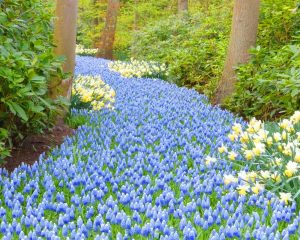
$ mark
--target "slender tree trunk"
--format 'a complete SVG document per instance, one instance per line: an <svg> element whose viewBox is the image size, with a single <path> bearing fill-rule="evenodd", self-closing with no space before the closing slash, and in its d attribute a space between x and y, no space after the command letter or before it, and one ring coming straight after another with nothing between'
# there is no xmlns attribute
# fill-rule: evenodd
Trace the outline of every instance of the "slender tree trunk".
<svg viewBox="0 0 300 240"><path fill-rule="evenodd" d="M64 80L60 79L52 79L49 85L50 96L55 99L59 96L64 96L70 99L72 86L72 83L75 65L75 58L76 38L77 16L78 0L57 0L56 5L56 17L54 31L54 42L56 46L55 50L55 54L59 56L64 56L66 59L63 65L63 71L71 73L73 75L68 79Z"/></svg>
<svg viewBox="0 0 300 240"><path fill-rule="evenodd" d="M178 0L178 13L187 12L188 10L188 0Z"/></svg>
<svg viewBox="0 0 300 240"><path fill-rule="evenodd" d="M113 48L117 23L117 17L119 12L120 6L120 0L108 0L108 4L106 16L106 21L104 29L100 39L100 42L98 50L97 57L100 57L108 59L113 59Z"/></svg>
<svg viewBox="0 0 300 240"><path fill-rule="evenodd" d="M260 0L235 0L234 7L229 47L222 76L218 86L214 97L211 101L215 104L220 104L224 103L225 98L229 96L233 93L236 81L236 77L234 67L239 64L246 63L249 58L249 49L254 46L256 42L259 19L259 12Z"/></svg>

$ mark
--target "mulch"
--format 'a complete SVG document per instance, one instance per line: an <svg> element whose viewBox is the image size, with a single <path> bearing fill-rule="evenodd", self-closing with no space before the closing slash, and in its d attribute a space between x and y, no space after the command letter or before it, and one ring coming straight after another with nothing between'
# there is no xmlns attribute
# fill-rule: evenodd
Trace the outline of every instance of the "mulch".
<svg viewBox="0 0 300 240"><path fill-rule="evenodd" d="M12 171L23 163L31 165L35 163L38 159L41 154L48 151L56 146L61 144L64 141L65 137L69 136L75 133L75 130L71 128L62 121L64 120L60 120L52 129L46 130L43 134L33 135L26 137L18 146L14 147L11 153L11 156L5 159L5 163L2 165L0 167L7 169L10 174Z"/></svg>

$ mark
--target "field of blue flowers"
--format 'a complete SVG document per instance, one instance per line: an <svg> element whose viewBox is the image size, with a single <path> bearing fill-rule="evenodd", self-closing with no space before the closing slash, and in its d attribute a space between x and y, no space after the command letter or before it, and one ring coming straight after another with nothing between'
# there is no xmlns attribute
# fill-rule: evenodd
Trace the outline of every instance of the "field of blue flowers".
<svg viewBox="0 0 300 240"><path fill-rule="evenodd" d="M227 137L233 123L246 124L240 119L236 119L231 113L209 105L207 99L193 90L178 87L158 79L124 78L119 74L109 70L107 61L90 57L77 57L76 75L98 75L116 91L116 100L113 108L97 111L73 110L73 115L84 115L89 122L79 128L74 136L68 138L48 156L42 155L39 162L32 166L22 165L9 176L5 170L0 170L0 230L2 239L166 239L286 239L298 239L300 235L299 229L300 215L296 211L295 203L287 205L274 198L274 194L266 191L250 195L239 195L232 184L225 185L223 178L225 174L236 174L232 165L219 157L216 150L224 144L232 149L236 147ZM215 164L205 164L207 154L219 158Z"/></svg>

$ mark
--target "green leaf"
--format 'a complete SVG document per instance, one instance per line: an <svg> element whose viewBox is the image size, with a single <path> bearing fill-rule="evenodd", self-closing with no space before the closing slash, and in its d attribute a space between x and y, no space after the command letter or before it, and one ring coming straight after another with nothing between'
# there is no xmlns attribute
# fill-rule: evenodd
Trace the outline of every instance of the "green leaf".
<svg viewBox="0 0 300 240"><path fill-rule="evenodd" d="M0 139L7 138L8 136L8 130L3 128L0 128Z"/></svg>
<svg viewBox="0 0 300 240"><path fill-rule="evenodd" d="M28 81L31 81L37 84L43 83L45 81L45 77L44 76L34 75L28 79L30 80Z"/></svg>
<svg viewBox="0 0 300 240"><path fill-rule="evenodd" d="M30 107L30 109L32 112L39 113L43 111L44 109L44 107L40 106L39 106L34 105Z"/></svg>
<svg viewBox="0 0 300 240"><path fill-rule="evenodd" d="M11 101L7 102L7 103L12 113L17 115L22 119L27 122L28 121L28 117L23 108L17 103Z"/></svg>
<svg viewBox="0 0 300 240"><path fill-rule="evenodd" d="M50 109L52 108L51 104L46 100L41 97L37 96L40 101L46 106Z"/></svg>
<svg viewBox="0 0 300 240"><path fill-rule="evenodd" d="M7 17L5 13L4 12L0 12L0 24L5 23L7 21Z"/></svg>

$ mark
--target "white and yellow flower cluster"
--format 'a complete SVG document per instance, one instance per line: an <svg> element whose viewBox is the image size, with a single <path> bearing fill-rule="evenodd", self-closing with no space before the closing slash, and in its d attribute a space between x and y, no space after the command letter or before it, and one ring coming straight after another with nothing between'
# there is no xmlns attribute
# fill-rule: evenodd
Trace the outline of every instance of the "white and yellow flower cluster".
<svg viewBox="0 0 300 240"><path fill-rule="evenodd" d="M163 77L168 75L168 73L167 68L165 64L159 64L156 62L152 61L146 62L148 61L141 61L133 59L132 58L130 62L118 61L110 62L109 67L112 71L119 72L123 77L130 78L135 77L139 78L143 77L156 78L163 78Z"/></svg>
<svg viewBox="0 0 300 240"><path fill-rule="evenodd" d="M116 94L114 90L108 85L103 82L100 76L86 76L78 75L73 84L72 94L78 96L83 103L89 103L92 107L93 110L99 110L103 108L105 108L114 109L113 105L115 101L115 96Z"/></svg>
<svg viewBox="0 0 300 240"><path fill-rule="evenodd" d="M77 55L90 56L95 56L98 50L99 49L88 49L83 47L85 46L80 45L76 45L76 53Z"/></svg>
<svg viewBox="0 0 300 240"><path fill-rule="evenodd" d="M243 130L241 124L235 123L228 137L231 141L239 143L241 147L238 151L234 152L223 145L218 148L219 153L227 159L238 165L248 166L251 171L247 172L239 172L237 176L229 175L224 176L224 182L226 185L233 182L237 183L239 178L241 183L237 188L238 192L244 196L247 192L252 192L256 194L263 190L265 186L269 190L274 190L279 196L282 202L287 203L293 199L300 198L299 188L300 184L300 111L296 111L289 119L285 119L273 125L268 125L255 119L251 120L245 130ZM238 160L236 156L240 156Z"/></svg>

